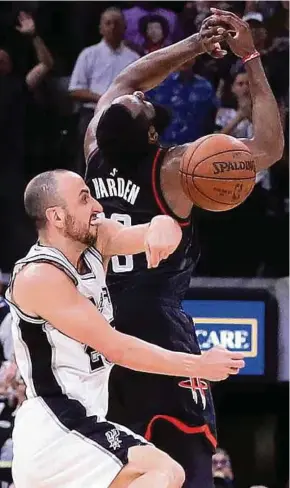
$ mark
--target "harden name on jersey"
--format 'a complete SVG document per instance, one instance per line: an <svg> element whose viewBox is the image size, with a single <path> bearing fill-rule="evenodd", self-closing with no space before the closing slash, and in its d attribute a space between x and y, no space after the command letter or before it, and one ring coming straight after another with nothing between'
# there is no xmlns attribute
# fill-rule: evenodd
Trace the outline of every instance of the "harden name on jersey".
<svg viewBox="0 0 290 488"><path fill-rule="evenodd" d="M122 198L132 205L134 205L140 190L140 186L138 186L130 180L126 180L122 177L112 178L104 178L99 177L91 179L94 186L96 199L112 197L117 197ZM112 176L116 176L117 170L115 169L111 172Z"/></svg>

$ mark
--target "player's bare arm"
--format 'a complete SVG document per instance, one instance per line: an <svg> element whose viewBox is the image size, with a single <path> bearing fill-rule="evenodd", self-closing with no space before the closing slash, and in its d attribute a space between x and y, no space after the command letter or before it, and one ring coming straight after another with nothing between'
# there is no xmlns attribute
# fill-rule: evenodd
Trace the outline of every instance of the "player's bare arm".
<svg viewBox="0 0 290 488"><path fill-rule="evenodd" d="M257 172L269 167L282 158L284 147L284 138L278 106L265 74L260 58L259 56L245 63L245 67L249 76L250 90L252 101L252 117L254 129L254 138L241 140L249 148L255 159ZM165 158L161 172L161 184L162 190L171 209L180 217L188 217L193 203L184 195L178 175L180 160L190 144L170 148ZM227 41L232 51L239 57L243 58L254 53L255 49L251 33L248 24L232 13L215 9L212 9L214 15L205 20L205 25L228 25L230 30L236 32L235 36L227 35Z"/></svg>
<svg viewBox="0 0 290 488"><path fill-rule="evenodd" d="M62 271L53 265L46 263L31 263L21 270L15 279L12 294L14 303L25 313L34 317L41 317L61 332L81 343L89 346L101 353L112 362L134 370L180 377L201 377L215 382L226 378L232 374L237 374L240 368L244 367L243 353L231 352L221 348L214 348L203 355L199 356L169 351L117 331L109 324L93 304L89 300L79 293L71 279Z"/></svg>
<svg viewBox="0 0 290 488"><path fill-rule="evenodd" d="M106 258L118 255L137 254L142 252L146 253L148 268L153 268L158 266L161 260L166 258L175 251L181 241L182 233L179 225L170 217L165 215L161 215L153 218L150 223L128 227L121 224L110 219L101 219L98 228L97 247L101 254Z"/></svg>
<svg viewBox="0 0 290 488"><path fill-rule="evenodd" d="M252 101L252 116L254 132L254 137L251 139L243 139L243 143L249 148L256 160L256 170L260 171L269 167L282 158L284 147L284 138L280 115L277 103L269 84L259 56L246 62L245 67L249 77L249 84ZM235 31L235 35L227 34L227 43L234 54L240 58L244 58L256 52L251 32L247 23L232 13L216 9L211 9L214 14L206 24L207 25L222 23L230 27L228 28Z"/></svg>
<svg viewBox="0 0 290 488"><path fill-rule="evenodd" d="M153 88L159 84L171 73L175 71L184 63L202 54L207 52L216 57L222 57L227 53L221 49L219 44L225 37L226 30L218 26L206 26L203 22L200 32L189 37L177 43L154 52L147 55L133 63L123 70L107 91L100 99L97 105L95 115L89 125L85 138L84 145L85 155L87 159L89 154L96 149L96 130L101 114L105 108L109 106L113 100L120 96L133 93L138 90L147 91Z"/></svg>

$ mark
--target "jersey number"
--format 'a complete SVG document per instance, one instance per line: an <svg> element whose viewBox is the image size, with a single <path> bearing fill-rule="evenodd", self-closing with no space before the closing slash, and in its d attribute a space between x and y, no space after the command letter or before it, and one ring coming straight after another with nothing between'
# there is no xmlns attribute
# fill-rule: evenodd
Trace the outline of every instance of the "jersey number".
<svg viewBox="0 0 290 488"><path fill-rule="evenodd" d="M85 348L85 353L89 356L90 362L90 368L91 372L104 368L105 366L104 360L101 354L90 346L86 345ZM97 305L93 297L89 298L89 299L97 308Z"/></svg>
<svg viewBox="0 0 290 488"><path fill-rule="evenodd" d="M100 353L95 350L91 347L89 346L85 346L85 353L89 356L90 362L90 366L91 372L101 369L105 367L104 361Z"/></svg>
<svg viewBox="0 0 290 488"><path fill-rule="evenodd" d="M134 266L133 260L133 256L131 255L127 255L125 256L113 256L112 259L112 269L114 273L128 272L132 271ZM115 221L119 222L125 226L129 227L132 225L131 220L131 216L127 214L123 214L113 213L110 218Z"/></svg>

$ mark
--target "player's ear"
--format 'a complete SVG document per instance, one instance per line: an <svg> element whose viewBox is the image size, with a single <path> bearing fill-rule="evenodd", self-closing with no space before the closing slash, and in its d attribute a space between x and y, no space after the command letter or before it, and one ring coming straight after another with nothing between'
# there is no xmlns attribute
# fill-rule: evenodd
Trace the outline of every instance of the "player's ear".
<svg viewBox="0 0 290 488"><path fill-rule="evenodd" d="M64 212L62 208L60 207L51 207L46 210L46 217L48 222L49 222L56 227L61 228L63 227L64 223Z"/></svg>

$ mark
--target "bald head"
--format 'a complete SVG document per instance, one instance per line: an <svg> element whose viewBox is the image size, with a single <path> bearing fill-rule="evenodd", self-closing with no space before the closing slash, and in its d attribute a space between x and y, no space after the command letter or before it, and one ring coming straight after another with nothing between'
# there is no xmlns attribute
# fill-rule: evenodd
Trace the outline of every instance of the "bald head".
<svg viewBox="0 0 290 488"><path fill-rule="evenodd" d="M30 217L35 224L37 229L39 230L43 229L47 221L46 214L47 209L54 206L66 206L63 198L59 192L59 181L62 175L72 173L62 169L56 169L58 170L49 171L42 173L33 178L28 184L25 190L24 197L24 204L27 215Z"/></svg>

